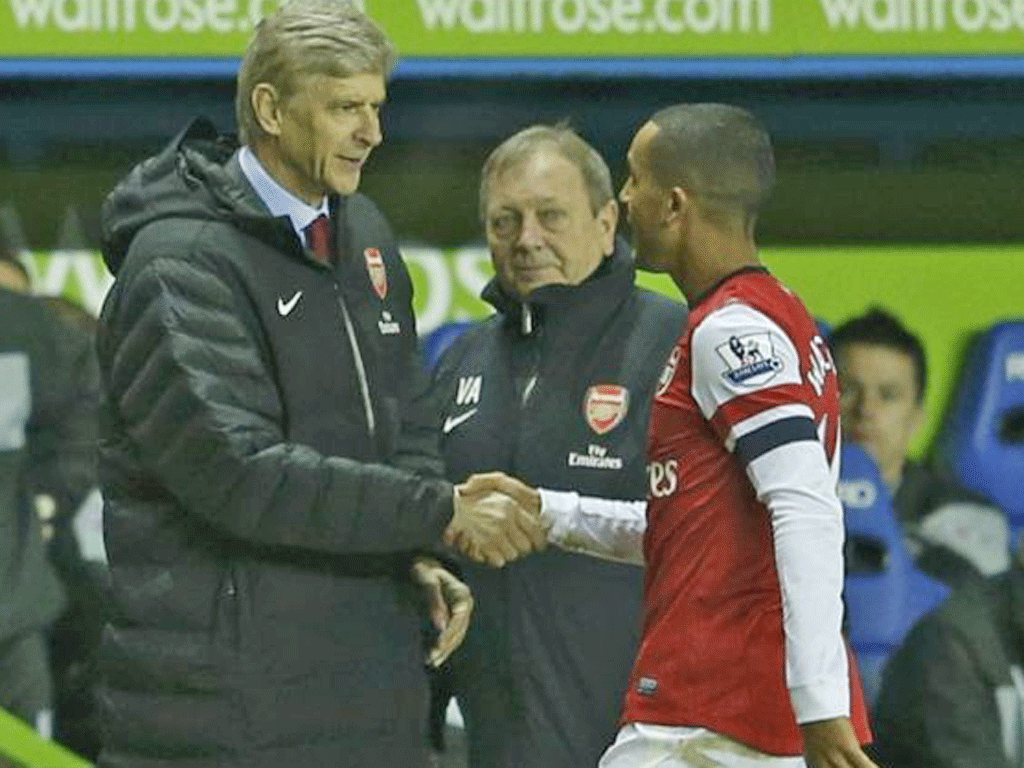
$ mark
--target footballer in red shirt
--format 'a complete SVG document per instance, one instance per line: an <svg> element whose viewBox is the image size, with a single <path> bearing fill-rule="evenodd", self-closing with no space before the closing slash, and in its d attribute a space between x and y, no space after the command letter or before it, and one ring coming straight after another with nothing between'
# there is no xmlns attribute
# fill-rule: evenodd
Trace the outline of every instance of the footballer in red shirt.
<svg viewBox="0 0 1024 768"><path fill-rule="evenodd" d="M756 217L774 182L774 158L768 133L750 113L728 105L686 104L661 110L637 132L628 154L630 175L619 197L627 207L641 267L670 274L691 305L688 323L665 368L652 410L648 450L650 485L643 550L646 567L643 636L627 694L622 730L601 761L602 768L648 765L699 766L712 759L729 766L761 765L868 768L874 765L860 748L870 737L863 695L852 657L842 636L843 520L837 493L839 425L838 383L829 352L801 301L762 267L753 235ZM662 749L666 759L649 762Z"/></svg>

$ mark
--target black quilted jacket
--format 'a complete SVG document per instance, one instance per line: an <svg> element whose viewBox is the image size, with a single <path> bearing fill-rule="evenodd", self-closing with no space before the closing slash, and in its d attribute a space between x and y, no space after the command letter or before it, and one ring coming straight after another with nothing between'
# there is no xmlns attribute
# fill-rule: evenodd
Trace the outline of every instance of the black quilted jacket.
<svg viewBox="0 0 1024 768"><path fill-rule="evenodd" d="M422 766L426 694L417 594L407 580L411 553L435 545L452 515L451 485L439 478L436 415L423 406L409 279L389 228L376 207L361 195L331 201L339 258L333 271L310 259L287 219L271 217L246 181L232 144L199 119L161 153L136 167L104 204L104 259L117 278L102 311L98 345L104 392L100 469L105 505L104 526L118 612L104 633L102 706L107 730L102 766Z"/></svg>

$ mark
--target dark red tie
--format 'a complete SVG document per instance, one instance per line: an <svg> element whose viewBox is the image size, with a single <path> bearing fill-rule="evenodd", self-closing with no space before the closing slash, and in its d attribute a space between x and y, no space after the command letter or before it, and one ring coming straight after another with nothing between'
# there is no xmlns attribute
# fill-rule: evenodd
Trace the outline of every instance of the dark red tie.
<svg viewBox="0 0 1024 768"><path fill-rule="evenodd" d="M317 261L327 266L330 262L330 221L325 215L321 214L304 229L308 246Z"/></svg>

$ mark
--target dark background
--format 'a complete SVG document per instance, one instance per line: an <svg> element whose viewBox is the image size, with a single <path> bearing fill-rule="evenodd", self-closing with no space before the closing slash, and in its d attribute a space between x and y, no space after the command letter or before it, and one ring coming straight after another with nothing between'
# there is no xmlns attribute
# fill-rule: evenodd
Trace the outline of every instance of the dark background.
<svg viewBox="0 0 1024 768"><path fill-rule="evenodd" d="M779 172L778 192L762 218L759 234L762 244L935 243L997 243L1024 242L1024 72L1017 79L725 80L689 79L395 79L384 114L385 141L365 168L363 187L386 210L401 239L445 247L480 240L476 214L477 176L484 157L497 142L528 123L567 119L607 157L617 186L622 182L625 153L634 130L657 108L680 101L725 101L750 108L764 120L775 138ZM0 80L0 225L25 248L94 247L98 241L98 208L105 193L135 162L156 151L194 115L209 115L222 130L234 131L232 79L78 80L58 79Z"/></svg>

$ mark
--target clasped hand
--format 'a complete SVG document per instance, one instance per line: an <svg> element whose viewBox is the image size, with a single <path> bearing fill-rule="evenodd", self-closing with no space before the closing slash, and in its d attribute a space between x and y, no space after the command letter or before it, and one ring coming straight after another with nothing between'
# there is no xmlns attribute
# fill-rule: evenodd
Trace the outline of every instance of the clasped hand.
<svg viewBox="0 0 1024 768"><path fill-rule="evenodd" d="M445 543L456 548L473 560L498 567L518 558L544 548L546 543L547 527L540 516L538 505L524 505L522 497L518 500L506 492L510 478L499 472L474 475L456 488L453 517L444 535Z"/></svg>

